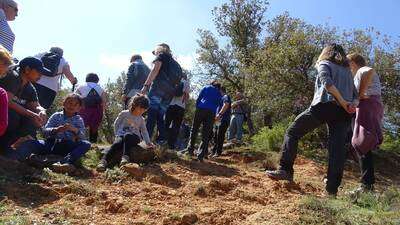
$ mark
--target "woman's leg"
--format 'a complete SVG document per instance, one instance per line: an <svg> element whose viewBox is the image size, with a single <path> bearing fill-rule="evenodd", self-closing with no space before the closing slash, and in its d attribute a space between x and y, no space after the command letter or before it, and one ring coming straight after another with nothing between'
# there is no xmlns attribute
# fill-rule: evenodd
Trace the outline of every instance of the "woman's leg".
<svg viewBox="0 0 400 225"><path fill-rule="evenodd" d="M350 125L350 120L346 121L338 121L332 122L328 124L329 133L328 150L329 154L329 158L327 180L326 190L330 194L336 195L339 186L340 186L343 175L344 166L346 157L345 142L347 134L347 130Z"/></svg>

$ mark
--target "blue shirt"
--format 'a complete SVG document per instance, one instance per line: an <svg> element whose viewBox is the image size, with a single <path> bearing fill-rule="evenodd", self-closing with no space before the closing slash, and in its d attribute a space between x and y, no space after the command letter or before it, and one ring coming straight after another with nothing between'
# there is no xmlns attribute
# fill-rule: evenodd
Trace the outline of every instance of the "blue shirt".
<svg viewBox="0 0 400 225"><path fill-rule="evenodd" d="M44 135L48 138L52 138L64 140L74 140L76 136L77 138L81 140L86 140L85 133L85 128L83 120L80 115L77 114L71 117L67 117L62 110L61 112L57 112L52 115L49 119L43 130ZM64 125L68 123L79 130L77 134L72 133L74 132L68 131L57 133L55 131L55 129L60 126Z"/></svg>
<svg viewBox="0 0 400 225"><path fill-rule="evenodd" d="M222 109L224 104L227 103L229 104L229 107L222 116L221 121L230 121L231 113L231 99L228 94L227 96L226 93L222 98L221 104L220 105L217 110L217 113Z"/></svg>
<svg viewBox="0 0 400 225"><path fill-rule="evenodd" d="M196 107L200 109L206 109L210 110L216 114L218 106L221 104L222 97L220 91L216 88L211 85L208 85L202 89L197 99L196 103Z"/></svg>

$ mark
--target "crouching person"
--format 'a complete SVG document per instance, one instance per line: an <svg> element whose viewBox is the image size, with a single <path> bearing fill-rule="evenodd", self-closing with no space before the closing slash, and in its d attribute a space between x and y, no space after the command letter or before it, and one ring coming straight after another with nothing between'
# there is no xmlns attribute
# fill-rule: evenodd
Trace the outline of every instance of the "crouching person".
<svg viewBox="0 0 400 225"><path fill-rule="evenodd" d="M54 113L51 117L43 130L46 140L39 141L37 140L28 141L20 145L17 152L19 159L30 157L32 153L40 155L58 155L63 157L62 160L52 165L52 169L56 172L65 173L69 173L75 171L75 163L89 150L91 146L90 142L86 141L85 132L85 128L83 120L78 114L82 106L82 98L77 94L69 94L65 99L63 105L63 111Z"/></svg>
<svg viewBox="0 0 400 225"><path fill-rule="evenodd" d="M151 141L147 130L145 121L142 115L146 112L149 106L149 101L146 96L142 95L135 95L131 100L128 107L129 110L125 110L120 113L114 122L115 140L111 147L106 151L101 160L97 168L98 171L101 172L105 171L107 167L111 167L116 164L112 162L116 158L120 161L120 165L122 166L130 162L131 158L130 157L131 153L131 149L138 146L143 139L148 147L153 147L154 145Z"/></svg>

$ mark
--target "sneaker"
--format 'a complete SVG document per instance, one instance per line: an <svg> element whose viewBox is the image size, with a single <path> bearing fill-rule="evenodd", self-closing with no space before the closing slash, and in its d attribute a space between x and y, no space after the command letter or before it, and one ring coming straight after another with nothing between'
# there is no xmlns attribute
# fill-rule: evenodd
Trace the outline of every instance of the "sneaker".
<svg viewBox="0 0 400 225"><path fill-rule="evenodd" d="M70 173L74 172L76 170L75 166L71 163L64 163L59 162L52 164L51 168L53 172L59 173L63 174Z"/></svg>
<svg viewBox="0 0 400 225"><path fill-rule="evenodd" d="M372 184L361 184L359 187L347 193L353 198L357 198L361 193L366 193L373 192L374 190L374 188Z"/></svg>
<svg viewBox="0 0 400 225"><path fill-rule="evenodd" d="M126 155L122 156L122 158L120 164L121 167L129 163L129 156Z"/></svg>
<svg viewBox="0 0 400 225"><path fill-rule="evenodd" d="M101 160L98 165L96 169L98 172L105 172L107 168L107 164L106 160Z"/></svg>
<svg viewBox="0 0 400 225"><path fill-rule="evenodd" d="M265 172L268 177L274 180L282 180L293 181L293 174L291 174L287 172L284 170L268 170Z"/></svg>

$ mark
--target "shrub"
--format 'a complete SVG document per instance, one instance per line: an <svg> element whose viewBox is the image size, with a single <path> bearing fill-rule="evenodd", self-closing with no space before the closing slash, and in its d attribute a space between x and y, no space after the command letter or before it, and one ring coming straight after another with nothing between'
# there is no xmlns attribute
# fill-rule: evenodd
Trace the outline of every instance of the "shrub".
<svg viewBox="0 0 400 225"><path fill-rule="evenodd" d="M291 117L287 119L274 125L272 129L270 129L267 127L263 127L257 134L252 137L252 143L254 148L261 151L279 151L283 141L285 132L289 125L289 121L292 121L292 117Z"/></svg>
<svg viewBox="0 0 400 225"><path fill-rule="evenodd" d="M381 146L380 147L382 150L394 152L400 153L400 139L393 134L388 132L384 134L384 140Z"/></svg>

